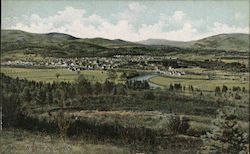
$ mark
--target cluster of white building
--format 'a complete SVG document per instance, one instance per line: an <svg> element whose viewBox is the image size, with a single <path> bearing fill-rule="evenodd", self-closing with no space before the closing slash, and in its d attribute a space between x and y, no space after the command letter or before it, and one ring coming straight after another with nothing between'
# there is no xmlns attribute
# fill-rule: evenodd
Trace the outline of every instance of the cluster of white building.
<svg viewBox="0 0 250 154"><path fill-rule="evenodd" d="M176 70L170 66L169 67L167 71L164 71L160 70L157 66L155 69L156 72L164 75L176 76L180 76L185 75L185 72L181 72Z"/></svg>

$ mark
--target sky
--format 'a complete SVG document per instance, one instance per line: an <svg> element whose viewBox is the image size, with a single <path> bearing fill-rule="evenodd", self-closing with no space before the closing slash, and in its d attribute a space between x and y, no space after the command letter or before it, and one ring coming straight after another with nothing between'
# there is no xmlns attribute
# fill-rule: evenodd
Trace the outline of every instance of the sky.
<svg viewBox="0 0 250 154"><path fill-rule="evenodd" d="M222 33L249 33L249 0L210 1L206 0L171 1L165 0L161 0L155 1L151 0L131 1L132 0L124 1L120 0L116 1L112 0L95 1L85 0L71 0L73 1L58 0L1 0L1 11L2 29L16 29L36 33L42 33L57 32L69 34L81 38L90 38L101 37L109 39L121 39L129 41L136 41L145 40L150 38L157 39L163 39L181 41L187 41L200 39L205 37Z"/></svg>

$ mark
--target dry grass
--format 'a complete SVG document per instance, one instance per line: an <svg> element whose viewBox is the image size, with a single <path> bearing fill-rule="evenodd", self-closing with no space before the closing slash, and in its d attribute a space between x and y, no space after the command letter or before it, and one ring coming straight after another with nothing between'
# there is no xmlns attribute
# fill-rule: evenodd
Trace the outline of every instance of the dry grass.
<svg viewBox="0 0 250 154"><path fill-rule="evenodd" d="M57 137L41 134L33 134L29 132L15 129L16 130L3 130L1 133L1 153L4 154L13 154L11 153L22 154L32 153L39 154L67 154L71 153L82 154L100 154L98 153L107 154L114 154L119 153L124 154L129 153L128 149L108 144L89 144L82 142L76 142L71 140L67 140L65 143L60 141Z"/></svg>

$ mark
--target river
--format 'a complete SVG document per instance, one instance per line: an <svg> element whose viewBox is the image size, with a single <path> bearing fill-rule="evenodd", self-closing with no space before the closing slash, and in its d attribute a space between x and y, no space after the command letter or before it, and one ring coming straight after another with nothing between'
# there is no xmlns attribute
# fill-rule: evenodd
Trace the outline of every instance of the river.
<svg viewBox="0 0 250 154"><path fill-rule="evenodd" d="M134 77L129 79L129 80L142 81L146 81L144 80L148 81L148 82L150 86L150 87L156 89L154 88L158 88L162 87L149 81L149 79L153 77L158 76L158 74L154 73L150 73L152 74L145 74Z"/></svg>

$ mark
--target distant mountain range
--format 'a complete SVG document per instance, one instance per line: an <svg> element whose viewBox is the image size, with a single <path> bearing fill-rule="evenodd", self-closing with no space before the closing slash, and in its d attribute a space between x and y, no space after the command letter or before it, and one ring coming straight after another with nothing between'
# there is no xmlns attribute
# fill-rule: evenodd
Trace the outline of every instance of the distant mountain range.
<svg viewBox="0 0 250 154"><path fill-rule="evenodd" d="M209 37L195 41L185 42L172 41L159 39L149 39L144 41L136 42L130 42L118 39L112 40L107 39L103 38L79 38L66 34L58 33L38 34L26 32L18 30L1 30L1 39L2 53L12 52L13 53L39 53L48 56L72 57L89 56L111 56L117 54L130 54L134 55L143 54L156 55L160 55L164 54L168 52L186 52L198 49L203 50L224 50L245 51L249 51L249 34L222 34Z"/></svg>
<svg viewBox="0 0 250 154"><path fill-rule="evenodd" d="M174 41L162 39L149 39L137 42L136 43L147 45L157 45L172 46L184 48L203 49L208 49L227 50L245 51L249 50L249 34L237 33L233 33L231 34L221 34L212 36L205 38L199 40L186 42L178 41Z"/></svg>
<svg viewBox="0 0 250 154"><path fill-rule="evenodd" d="M73 57L88 56L110 56L115 54L117 48L125 48L125 49L129 48L145 46L146 45L142 45L117 39L116 40L112 40L101 38L95 38L91 39L87 38L84 39L75 37L67 34L58 33L54 33L40 34L26 32L18 30L1 30L1 34L2 42L1 40L2 49L2 53L12 52L19 53L39 53L45 56Z"/></svg>
<svg viewBox="0 0 250 154"><path fill-rule="evenodd" d="M67 34L59 33L55 33L39 34L26 32L18 30L1 30L2 34L3 42L15 42L22 41L32 43L36 43L34 42L38 41L41 43L45 43L45 42L49 43L48 40L53 42L54 43L57 41L76 41L78 42L91 44L106 47L114 47L119 46L117 47L130 46L140 46L139 44L122 40L119 39L111 40L103 38L78 38Z"/></svg>

